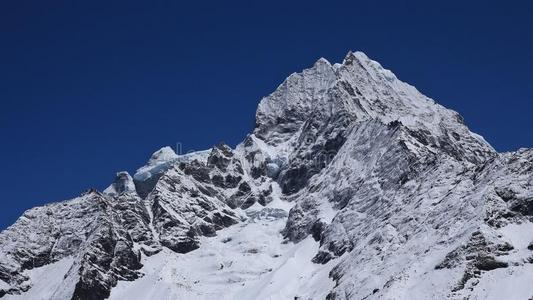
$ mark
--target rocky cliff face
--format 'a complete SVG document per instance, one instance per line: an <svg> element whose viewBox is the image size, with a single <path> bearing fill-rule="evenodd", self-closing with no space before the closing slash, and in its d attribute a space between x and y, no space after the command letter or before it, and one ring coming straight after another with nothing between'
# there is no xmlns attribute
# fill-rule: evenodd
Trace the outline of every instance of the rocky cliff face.
<svg viewBox="0 0 533 300"><path fill-rule="evenodd" d="M207 151L180 156L167 147L160 150L132 177L123 171L103 193L92 190L74 199L28 210L14 225L0 233L0 297L11 298L61 299L148 298L154 297L248 299L483 299L490 298L527 299L533 295L529 282L533 277L533 150L523 149L513 153L498 153L481 137L468 129L460 115L437 104L360 52L350 52L341 64L332 64L321 58L312 68L291 75L270 95L259 102L254 131L234 150L222 143ZM52 273L45 279L43 269Z"/></svg>

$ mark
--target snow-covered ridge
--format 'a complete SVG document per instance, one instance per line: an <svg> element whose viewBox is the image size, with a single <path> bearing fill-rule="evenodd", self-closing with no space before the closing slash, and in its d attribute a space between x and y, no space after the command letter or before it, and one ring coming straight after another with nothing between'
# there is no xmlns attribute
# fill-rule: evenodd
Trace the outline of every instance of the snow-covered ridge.
<svg viewBox="0 0 533 300"><path fill-rule="evenodd" d="M134 175L133 178L138 181L144 181L148 179L157 174L159 174L165 171L173 164L177 162L186 162L194 160L205 161L209 154L210 150L198 151L184 154L180 155L176 154L174 150L170 147L166 146L155 152L153 154L146 165L138 169Z"/></svg>
<svg viewBox="0 0 533 300"><path fill-rule="evenodd" d="M464 124L460 115L439 105L412 86L399 80L390 70L385 69L378 63L370 59L363 52L349 52L342 64L331 65L326 59L319 59L312 68L291 75L270 95L261 100L256 115L256 127L253 134L274 147L281 144L284 149L289 141L311 120L315 123L325 123L336 117L341 116L350 122L376 119L385 124L399 122L411 130L432 137L428 142L436 148L445 148L451 152L460 151L463 157L472 162L482 161L494 156L495 152L493 148L476 134L472 133ZM454 140L461 136L462 140Z"/></svg>
<svg viewBox="0 0 533 300"><path fill-rule="evenodd" d="M533 297L530 286L533 258L533 148L498 154L484 139L467 128L459 114L436 103L361 52L349 52L342 63L332 64L322 57L311 68L290 75L273 93L262 99L257 110L255 128L235 150L221 143L208 150L178 156L169 146L158 150L132 177L126 172L117 173L115 180L103 193L91 190L74 199L31 209L23 214L15 224L0 233L0 299L172 299L176 298L217 299L525 299Z"/></svg>
<svg viewBox="0 0 533 300"><path fill-rule="evenodd" d="M115 181L107 188L102 192L109 195L119 196L122 193L135 193L136 191L135 185L133 181L133 179L129 174L128 172L123 171L118 173L117 172Z"/></svg>

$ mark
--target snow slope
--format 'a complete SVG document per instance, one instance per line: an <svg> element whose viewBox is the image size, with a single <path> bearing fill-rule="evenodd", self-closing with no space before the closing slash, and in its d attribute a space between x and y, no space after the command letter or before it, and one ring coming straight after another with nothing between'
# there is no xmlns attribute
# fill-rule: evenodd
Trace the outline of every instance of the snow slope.
<svg viewBox="0 0 533 300"><path fill-rule="evenodd" d="M30 299L41 300L54 299L56 294L61 294L61 290L64 286L65 276L71 267L73 262L72 258L68 257L59 261L42 267L27 271L26 275L31 278L32 288L27 292L21 295L9 295L4 299L15 300L19 300ZM71 293L74 291L67 291Z"/></svg>
<svg viewBox="0 0 533 300"><path fill-rule="evenodd" d="M283 237L280 232L286 221L287 211L271 205L264 207L257 205L247 210L247 221L219 231L216 237L203 239L201 248L188 254L178 255L167 249L143 261L145 268L141 269L145 276L133 282L121 282L112 291L110 299L287 299L294 299L294 297L325 297L326 291L334 285L328 277L328 271L333 265L324 267L312 263L311 259L319 245L310 237L300 244L283 243Z"/></svg>

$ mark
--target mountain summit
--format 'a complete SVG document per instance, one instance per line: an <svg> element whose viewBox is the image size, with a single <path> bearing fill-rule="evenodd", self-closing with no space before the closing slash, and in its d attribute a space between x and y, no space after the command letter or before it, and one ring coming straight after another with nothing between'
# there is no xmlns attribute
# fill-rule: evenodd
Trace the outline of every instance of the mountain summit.
<svg viewBox="0 0 533 300"><path fill-rule="evenodd" d="M311 68L292 74L271 94L260 101L256 114L256 128L234 149L221 143L208 150L179 156L168 146L154 153L148 163L131 176L126 172L118 172L114 182L103 192L89 190L77 198L27 210L12 226L0 233L0 299L375 299L530 299L533 295L533 149L524 149L511 153L498 153L480 136L470 131L459 114L436 103L361 52L349 52L341 64L332 64L322 57Z"/></svg>

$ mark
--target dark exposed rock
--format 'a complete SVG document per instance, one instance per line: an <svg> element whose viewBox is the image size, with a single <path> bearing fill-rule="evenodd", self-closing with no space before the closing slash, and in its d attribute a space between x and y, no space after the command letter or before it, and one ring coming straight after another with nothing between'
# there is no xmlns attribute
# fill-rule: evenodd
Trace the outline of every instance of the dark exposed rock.
<svg viewBox="0 0 533 300"><path fill-rule="evenodd" d="M387 125L387 126L389 129L393 129L401 127L403 125L400 120L396 120L389 122Z"/></svg>
<svg viewBox="0 0 533 300"><path fill-rule="evenodd" d="M236 188L240 181L241 183L242 177L240 176L234 176L229 174L225 176L225 187L228 188Z"/></svg>
<svg viewBox="0 0 533 300"><path fill-rule="evenodd" d="M224 177L218 174L215 174L211 179L212 183L216 186L220 187L224 187L225 186Z"/></svg>
<svg viewBox="0 0 533 300"><path fill-rule="evenodd" d="M186 175L190 175L196 180L204 183L208 183L210 182L210 178L209 173L210 169L206 166L203 164L196 161L191 162L193 163L187 164L186 163L184 170L183 170Z"/></svg>
<svg viewBox="0 0 533 300"><path fill-rule="evenodd" d="M489 271L500 268L507 268L509 263L498 261L494 258L489 256L481 256L476 259L475 266L478 269L484 271Z"/></svg>
<svg viewBox="0 0 533 300"><path fill-rule="evenodd" d="M533 198L523 198L519 199L514 199L510 204L510 208L512 211L517 212L523 215L524 216L533 216Z"/></svg>
<svg viewBox="0 0 533 300"><path fill-rule="evenodd" d="M506 242L505 243L496 245L495 247L496 247L495 251L497 255L507 255L509 251L514 250L514 247L510 244Z"/></svg>
<svg viewBox="0 0 533 300"><path fill-rule="evenodd" d="M496 187L495 190L496 194L502 199L506 202L515 198L516 194L513 190L507 187Z"/></svg>
<svg viewBox="0 0 533 300"><path fill-rule="evenodd" d="M105 221L103 226L98 228L94 234L89 244L89 247L81 260L79 272L80 278L76 285L75 290L73 295L73 299L102 299L108 297L112 287L116 285L118 280L136 280L139 276L138 270L143 266L140 262L140 253L132 251L133 247L132 242L126 239L126 232L113 227L114 225Z"/></svg>
<svg viewBox="0 0 533 300"><path fill-rule="evenodd" d="M242 182L239 186L239 192L242 192L244 194L248 193L252 190L251 189L250 185L246 182Z"/></svg>
<svg viewBox="0 0 533 300"><path fill-rule="evenodd" d="M432 135L429 131L422 129L414 130L407 128L406 129L410 134L412 136L418 141L422 144L427 146L428 145L434 145L435 143L433 139Z"/></svg>
<svg viewBox="0 0 533 300"><path fill-rule="evenodd" d="M172 242L168 240L162 240L161 243L164 246L178 253L187 253L191 251L195 250L199 248L199 242L198 240L193 238L189 238L189 239L182 240L177 242Z"/></svg>
<svg viewBox="0 0 533 300"><path fill-rule="evenodd" d="M322 234L325 229L326 224L323 222L319 220L315 222L311 228L311 232L312 236L315 241L320 241L322 237Z"/></svg>
<svg viewBox="0 0 533 300"><path fill-rule="evenodd" d="M291 194L295 193L304 187L312 176L318 173L328 165L334 158L339 150L344 144L346 140L346 133L354 117L349 114L342 111L321 122L320 118L315 118L311 117L303 126L302 133L299 139L299 147L296 151L293 158L289 160L288 164L284 165L277 178L284 194Z"/></svg>
<svg viewBox="0 0 533 300"><path fill-rule="evenodd" d="M335 257L328 251L325 251L321 250L313 257L312 262L319 264L325 264L327 263Z"/></svg>
<svg viewBox="0 0 533 300"><path fill-rule="evenodd" d="M155 174L151 177L142 181L134 180L135 187L138 194L143 199L147 197L149 193L153 190L159 179L162 175L162 173L160 174Z"/></svg>
<svg viewBox="0 0 533 300"><path fill-rule="evenodd" d="M213 219L213 223L221 227L221 228L230 226L237 223L238 221L234 218L234 214L227 211L222 212L224 213L220 213L218 212L214 213L212 219Z"/></svg>
<svg viewBox="0 0 533 300"><path fill-rule="evenodd" d="M231 161L232 156L233 158L233 153L230 147L222 143L219 144L213 148L208 158L207 165L209 166L213 166L221 170L222 171L226 171L227 168Z"/></svg>
<svg viewBox="0 0 533 300"><path fill-rule="evenodd" d="M243 209L246 209L250 207L257 202L257 198L255 196L251 195L239 206Z"/></svg>
<svg viewBox="0 0 533 300"><path fill-rule="evenodd" d="M336 300L336 298L337 300L336 293L332 291L326 296L326 300Z"/></svg>
<svg viewBox="0 0 533 300"><path fill-rule="evenodd" d="M197 185L198 190L204 195L210 197L212 197L216 195L216 190L210 186L202 185Z"/></svg>
<svg viewBox="0 0 533 300"><path fill-rule="evenodd" d="M282 172L282 178L280 182L281 187L284 194L291 194L296 192L306 185L309 178L312 175L309 170L307 166L301 165L291 169L289 169Z"/></svg>

